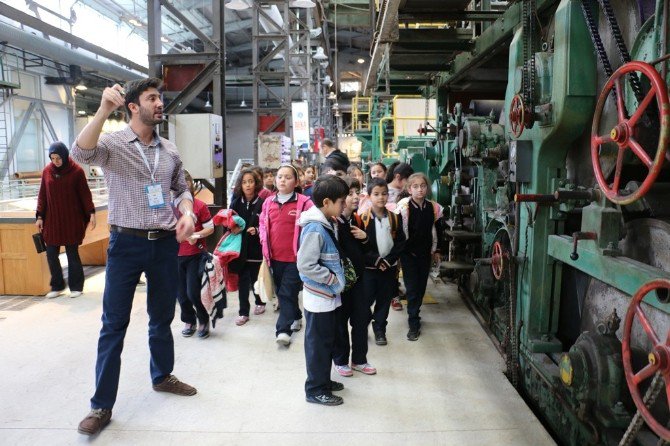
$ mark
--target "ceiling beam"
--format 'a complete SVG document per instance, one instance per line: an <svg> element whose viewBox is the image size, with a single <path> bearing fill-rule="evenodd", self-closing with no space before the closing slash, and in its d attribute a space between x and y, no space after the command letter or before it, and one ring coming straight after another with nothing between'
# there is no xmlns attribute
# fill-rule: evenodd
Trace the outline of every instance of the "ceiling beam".
<svg viewBox="0 0 670 446"><path fill-rule="evenodd" d="M142 73L147 73L147 68L121 56L89 42L68 32L64 31L60 29L8 5L0 1L0 15L16 21L22 24L53 37L75 46L92 52L124 66Z"/></svg>
<svg viewBox="0 0 670 446"><path fill-rule="evenodd" d="M504 11L465 11L461 10L457 11L439 11L433 10L429 11L423 10L405 10L399 12L399 23L425 22L436 23L434 22L459 21L486 22L492 22L503 16Z"/></svg>

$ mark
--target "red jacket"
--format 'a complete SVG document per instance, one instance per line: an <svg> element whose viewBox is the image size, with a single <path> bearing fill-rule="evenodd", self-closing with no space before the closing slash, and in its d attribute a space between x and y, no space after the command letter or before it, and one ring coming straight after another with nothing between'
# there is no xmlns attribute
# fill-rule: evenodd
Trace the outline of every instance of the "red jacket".
<svg viewBox="0 0 670 446"><path fill-rule="evenodd" d="M70 159L67 166L59 172L52 162L44 168L39 192L36 215L43 217L43 237L47 245L55 246L70 245L78 245L82 243L90 216L95 210L90 190L83 170L77 163Z"/></svg>
<svg viewBox="0 0 670 446"><path fill-rule="evenodd" d="M259 230L263 256L268 264L272 258L272 253L277 251L277 247L276 242L280 243L285 255L280 259L275 258L275 260L284 261L295 262L297 254L299 237L301 228L298 223L301 212L311 208L313 204L310 198L295 192L296 198L294 211L289 216L287 211L285 215L293 229L289 232L273 239L271 236L272 230L272 222L270 220L271 213L279 210L280 208L274 197L268 199L263 202L262 210L259 221ZM291 260L281 260L285 258Z"/></svg>

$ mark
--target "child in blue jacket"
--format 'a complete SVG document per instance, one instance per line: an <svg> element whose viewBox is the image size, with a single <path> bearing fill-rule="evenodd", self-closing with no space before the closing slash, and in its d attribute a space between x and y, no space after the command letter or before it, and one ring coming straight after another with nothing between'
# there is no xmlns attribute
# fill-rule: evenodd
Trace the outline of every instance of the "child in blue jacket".
<svg viewBox="0 0 670 446"><path fill-rule="evenodd" d="M333 219L342 213L344 200L349 192L348 186L342 179L332 175L326 175L319 178L314 185L312 196L314 206L301 214L299 221L302 231L300 237L300 245L297 255L297 268L303 284L303 300L306 328L304 341L307 373L305 388L307 402L331 406L343 404L342 398L331 393L341 389L345 386L330 379L331 362L335 351L335 341L338 328L341 300L340 293L344 290L345 280L339 248L333 226Z"/></svg>

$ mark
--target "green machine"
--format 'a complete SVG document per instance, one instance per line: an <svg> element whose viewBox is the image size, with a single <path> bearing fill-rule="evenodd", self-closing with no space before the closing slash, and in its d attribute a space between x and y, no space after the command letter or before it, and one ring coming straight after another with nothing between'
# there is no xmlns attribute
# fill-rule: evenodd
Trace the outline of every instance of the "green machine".
<svg viewBox="0 0 670 446"><path fill-rule="evenodd" d="M483 116L455 120L460 138L451 146L455 180L450 202L449 257L443 264L443 273L459 281L505 353L507 377L529 398L560 441L566 444L654 444L660 438L670 439L667 422L670 367L660 359L668 357L669 309L667 302L670 265L656 259L661 253L643 254L635 244L653 245L650 239L670 240L670 230L664 220L654 221L639 218L667 214L668 198L646 199L646 194L662 195L667 172L663 171L668 133L667 83L651 65L632 62L623 66L608 79L597 102L600 71L592 41L598 42L597 22L588 22L591 4L565 0L543 16L542 28L529 24L537 19L525 20L514 31L509 50L508 80L505 98L506 120L503 132ZM652 61L666 53L658 50L662 25L658 15L647 20L633 46L633 53ZM580 175L590 163L593 175ZM607 3L601 20L607 20Z"/></svg>
<svg viewBox="0 0 670 446"><path fill-rule="evenodd" d="M524 0L508 5L503 14L480 35L471 51L458 54L423 93L438 100L438 122L423 135L392 140L382 118L391 116L388 108L376 120L385 144L391 143L399 158L430 177L433 197L445 206L447 250L441 266L442 277L455 281L489 330L505 359L505 374L539 414L561 445L662 444L670 439L670 159L665 153L670 134L670 103L667 92L670 2L657 1L649 8L636 1ZM503 111L478 108L461 101L463 80L505 43L509 43ZM383 158L386 148L371 148L370 160Z"/></svg>

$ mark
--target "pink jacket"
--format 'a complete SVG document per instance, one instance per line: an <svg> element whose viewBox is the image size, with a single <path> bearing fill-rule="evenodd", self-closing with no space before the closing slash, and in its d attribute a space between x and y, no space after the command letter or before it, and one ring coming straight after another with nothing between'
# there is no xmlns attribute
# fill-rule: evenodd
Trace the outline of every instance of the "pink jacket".
<svg viewBox="0 0 670 446"><path fill-rule="evenodd" d="M259 232L262 249L263 257L270 266L269 225L270 227L269 216L269 212L270 206L279 206L274 200L274 196L267 198L263 203L262 210L259 219ZM298 224L299 219L302 212L312 207L313 203L309 197L299 193L296 193L297 197L297 211L294 234L293 235L293 249L295 254L297 255L299 237L301 228Z"/></svg>

